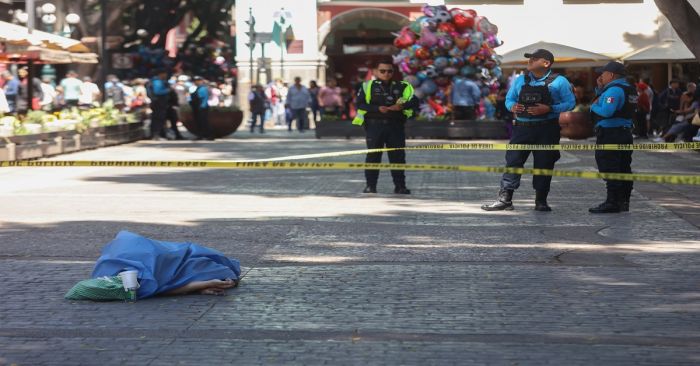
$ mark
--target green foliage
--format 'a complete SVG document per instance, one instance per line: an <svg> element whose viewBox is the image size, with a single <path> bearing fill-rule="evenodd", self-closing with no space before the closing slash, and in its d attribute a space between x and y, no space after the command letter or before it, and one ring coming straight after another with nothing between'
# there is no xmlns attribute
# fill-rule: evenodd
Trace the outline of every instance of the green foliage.
<svg viewBox="0 0 700 366"><path fill-rule="evenodd" d="M27 115L22 118L11 116L7 116L0 118L0 124L4 126L13 126L14 135L25 135L40 132L50 132L60 130L73 130L79 133L83 133L89 128L104 126L109 126L126 123L134 123L139 121L139 117L132 113L124 113L115 108L110 104L106 104L101 107L97 107L85 110L81 110L77 108L68 109L53 113L49 113L42 111L30 111Z"/></svg>

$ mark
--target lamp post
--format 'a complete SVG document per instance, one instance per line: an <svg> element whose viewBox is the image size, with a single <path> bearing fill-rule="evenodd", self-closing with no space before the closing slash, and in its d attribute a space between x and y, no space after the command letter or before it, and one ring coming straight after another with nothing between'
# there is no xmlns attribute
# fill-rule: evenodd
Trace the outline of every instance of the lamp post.
<svg viewBox="0 0 700 366"><path fill-rule="evenodd" d="M250 63L249 74L250 84L252 89L253 81L253 52L256 45L256 38L255 26L256 22L254 17L252 13L252 7L249 7L249 20L246 21L249 27L249 31L246 33L249 37L249 42L246 44L249 48Z"/></svg>
<svg viewBox="0 0 700 366"><path fill-rule="evenodd" d="M57 18L55 14L56 8L54 4L50 3L46 3L39 7L38 10L41 21L45 28L48 33L54 33L54 25L56 24ZM55 69L52 65L48 64L44 64L41 70L41 75L42 79L49 78L52 84L56 78L56 73Z"/></svg>

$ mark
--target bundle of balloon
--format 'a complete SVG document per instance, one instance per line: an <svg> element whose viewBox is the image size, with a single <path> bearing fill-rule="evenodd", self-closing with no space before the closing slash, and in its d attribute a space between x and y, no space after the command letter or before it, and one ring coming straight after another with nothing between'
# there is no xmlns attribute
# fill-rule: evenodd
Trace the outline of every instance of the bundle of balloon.
<svg viewBox="0 0 700 366"><path fill-rule="evenodd" d="M497 37L498 27L488 21L486 17L478 15L475 10L449 9L443 6L424 6L422 10L424 15L418 18L395 34L394 45L401 50L394 57L394 62L402 73L405 80L414 86L416 96L422 100L421 115L429 118L438 117L446 113L448 87L456 77L478 76L483 80L486 93L497 92L502 74L497 55L493 49L504 43Z"/></svg>

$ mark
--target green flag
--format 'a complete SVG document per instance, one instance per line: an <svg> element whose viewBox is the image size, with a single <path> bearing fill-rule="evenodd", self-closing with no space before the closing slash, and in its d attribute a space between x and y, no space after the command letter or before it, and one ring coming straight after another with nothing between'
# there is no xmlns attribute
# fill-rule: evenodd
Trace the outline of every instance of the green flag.
<svg viewBox="0 0 700 366"><path fill-rule="evenodd" d="M279 46L282 46L282 36L283 38L282 32L282 28L285 23L285 21L284 17L280 17L279 21L275 21L273 26L272 35L272 41Z"/></svg>

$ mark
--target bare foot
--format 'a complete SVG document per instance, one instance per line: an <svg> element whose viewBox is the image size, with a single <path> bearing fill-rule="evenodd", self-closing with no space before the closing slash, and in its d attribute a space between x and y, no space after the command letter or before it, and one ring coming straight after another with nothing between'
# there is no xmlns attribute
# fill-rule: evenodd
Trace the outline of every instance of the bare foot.
<svg viewBox="0 0 700 366"><path fill-rule="evenodd" d="M193 281L179 288L164 293L164 295L181 295L191 293L196 293L208 295L215 295L220 296L225 295L225 289L236 287L239 281L230 279L223 280L213 279L214 280L202 281Z"/></svg>

